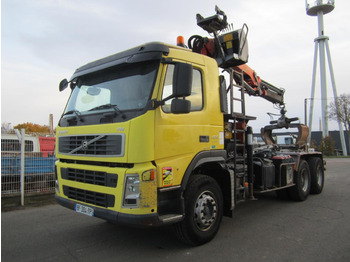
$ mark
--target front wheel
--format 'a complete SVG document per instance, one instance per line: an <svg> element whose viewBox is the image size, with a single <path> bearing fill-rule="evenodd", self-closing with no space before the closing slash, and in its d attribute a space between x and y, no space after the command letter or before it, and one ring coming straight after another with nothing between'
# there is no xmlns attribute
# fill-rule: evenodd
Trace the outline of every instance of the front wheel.
<svg viewBox="0 0 350 262"><path fill-rule="evenodd" d="M214 179L205 175L195 175L190 178L188 185L184 194L185 202L185 216L184 220L174 225L175 233L180 240L191 245L200 245L208 242L214 238L219 229L223 214L223 199L220 187Z"/></svg>
<svg viewBox="0 0 350 262"><path fill-rule="evenodd" d="M298 170L295 174L294 181L295 185L293 187L289 188L288 189L289 194L292 199L296 201L304 201L308 196L310 192L311 179L309 166L307 162L305 160L301 160L299 166Z"/></svg>

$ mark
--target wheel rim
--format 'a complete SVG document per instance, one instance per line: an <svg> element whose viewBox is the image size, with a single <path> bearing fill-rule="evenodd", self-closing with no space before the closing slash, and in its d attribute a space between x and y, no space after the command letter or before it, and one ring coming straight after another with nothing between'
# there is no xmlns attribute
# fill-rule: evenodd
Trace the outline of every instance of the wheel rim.
<svg viewBox="0 0 350 262"><path fill-rule="evenodd" d="M309 179L308 172L306 170L302 170L300 178L301 178L301 182L300 180L301 183L303 192L306 192L308 188L309 183Z"/></svg>
<svg viewBox="0 0 350 262"><path fill-rule="evenodd" d="M318 185L321 186L323 182L323 173L321 167L318 167L317 170L316 174L317 182Z"/></svg>
<svg viewBox="0 0 350 262"><path fill-rule="evenodd" d="M194 217L195 223L200 230L203 231L209 230L214 223L217 217L217 204L215 200L214 196L211 192L207 191L206 191L202 193L201 193L197 199L195 204L194 211Z"/></svg>

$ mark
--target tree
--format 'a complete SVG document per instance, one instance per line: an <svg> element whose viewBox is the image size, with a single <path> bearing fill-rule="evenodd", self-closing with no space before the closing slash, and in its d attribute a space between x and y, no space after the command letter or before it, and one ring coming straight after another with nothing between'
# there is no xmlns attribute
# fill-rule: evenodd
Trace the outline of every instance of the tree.
<svg viewBox="0 0 350 262"><path fill-rule="evenodd" d="M50 129L49 126L36 124L28 122L26 123L25 123L14 126L14 129L20 129L24 128L26 133L31 133L29 132L38 133L44 133L42 134L50 133Z"/></svg>
<svg viewBox="0 0 350 262"><path fill-rule="evenodd" d="M322 152L323 154L327 156L331 156L334 155L335 148L335 144L334 139L330 136L328 136L324 138L323 137L318 148L318 151Z"/></svg>
<svg viewBox="0 0 350 262"><path fill-rule="evenodd" d="M317 144L315 140L311 140L310 144L310 148L317 148Z"/></svg>
<svg viewBox="0 0 350 262"><path fill-rule="evenodd" d="M338 97L337 97L335 102L331 102L329 106L329 118L337 121L343 124L348 135L349 147L349 152L350 150L350 94L342 94Z"/></svg>

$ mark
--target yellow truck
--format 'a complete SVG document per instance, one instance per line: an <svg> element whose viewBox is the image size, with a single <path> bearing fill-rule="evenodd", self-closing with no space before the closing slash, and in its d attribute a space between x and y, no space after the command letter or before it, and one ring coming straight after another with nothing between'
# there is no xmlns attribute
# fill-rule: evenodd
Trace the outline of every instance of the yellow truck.
<svg viewBox="0 0 350 262"><path fill-rule="evenodd" d="M79 213L104 219L113 223L138 226L157 226L173 224L175 234L182 240L192 245L199 245L210 241L217 233L223 216L232 216L233 209L238 202L254 198L254 193L276 191L279 197L286 196L296 200L305 200L309 193L321 193L324 179L324 170L322 154L317 152L310 153L300 144L293 149L280 148L268 139L274 124L265 129L263 135L269 145L264 148L253 149L252 140L252 129L246 124L255 118L244 114L244 93L260 92L259 87L249 87L243 72L235 68L247 62L246 32L244 28L219 35L218 31L227 27L226 15L217 7L217 14L206 19L197 14L198 25L214 34L214 40L202 41L204 46L198 50L199 38L196 44L197 49L184 47L183 42L176 46L155 42L142 45L93 62L78 68L68 82L65 78L60 84L60 92L70 85L71 94L56 130L56 199L58 203ZM220 46L216 55L203 54L203 49L210 50L209 45ZM240 104L241 112L234 112L234 103ZM291 124L283 114L282 119L286 125ZM225 75L220 74L222 69L229 73ZM233 92L239 90L239 99Z"/></svg>

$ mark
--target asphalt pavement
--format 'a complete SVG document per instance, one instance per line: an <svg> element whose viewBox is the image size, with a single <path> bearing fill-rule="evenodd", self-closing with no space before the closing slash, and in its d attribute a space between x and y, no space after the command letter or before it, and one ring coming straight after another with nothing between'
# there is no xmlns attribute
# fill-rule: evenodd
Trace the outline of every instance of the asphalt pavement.
<svg viewBox="0 0 350 262"><path fill-rule="evenodd" d="M296 202L277 199L274 194L259 195L257 201L250 201L237 205L233 218L224 218L220 229L215 239L205 245L197 247L190 247L178 241L169 227L144 229L123 227L111 224L99 219L82 215L55 204L38 207L33 207L6 212L2 212L1 247L1 255L2 261L110 261L216 261L319 261L350 261L350 158L340 158L338 159L327 159L327 166L324 191L319 195L310 195L305 202Z"/></svg>

